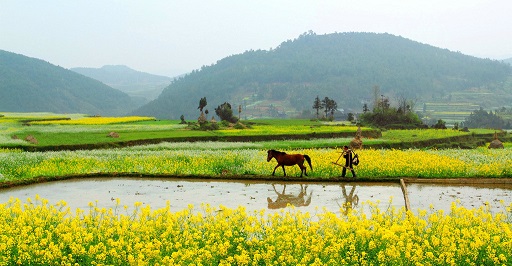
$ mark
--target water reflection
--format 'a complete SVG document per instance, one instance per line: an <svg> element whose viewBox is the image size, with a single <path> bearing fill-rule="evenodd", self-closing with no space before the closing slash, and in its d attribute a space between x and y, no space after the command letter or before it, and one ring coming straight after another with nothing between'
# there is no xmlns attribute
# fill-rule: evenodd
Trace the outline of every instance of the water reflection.
<svg viewBox="0 0 512 266"><path fill-rule="evenodd" d="M224 206L230 208L245 207L249 211L258 211L265 209L270 212L279 212L288 204L300 207L300 211L315 214L324 210L342 214L351 208L355 210L364 208L369 211L364 202L377 203L378 208L385 209L391 206L398 208L404 207L404 196L398 183L332 182L301 183L282 181L272 182L190 179L117 177L115 178L83 178L44 183L4 189L0 189L0 203L4 203L12 197L25 201L29 197L33 198L37 195L48 200L50 204L65 200L72 209L79 208L87 210L90 202L105 208L116 208L116 199L120 199L121 205L132 207L137 201L154 209L166 207L169 201L172 211L179 211L187 208L192 204L197 210L201 210L201 204L206 203L212 206ZM431 205L437 210L450 211L451 201L460 200L462 206L469 208L478 208L486 202L490 202L493 212L504 210L512 201L512 185L490 184L484 187L474 186L419 184L407 184L411 210L415 213L418 209L429 210Z"/></svg>
<svg viewBox="0 0 512 266"><path fill-rule="evenodd" d="M300 184L300 191L298 195L290 194L286 194L286 184L282 184L283 188L282 192L278 192L274 184L272 184L273 191L277 194L277 199L273 200L269 197L267 197L268 209L274 209L285 208L289 204L296 207L310 206L312 195L311 191L308 196L307 191L308 185Z"/></svg>
<svg viewBox="0 0 512 266"><path fill-rule="evenodd" d="M346 216L352 208L359 206L358 205L359 201L359 197L355 192L357 186L356 185L352 185L352 187L350 191L351 192L347 194L347 190L344 184L340 185L340 186L342 190L342 194L345 201L341 204L338 203L339 208L344 210L343 212Z"/></svg>
<svg viewBox="0 0 512 266"><path fill-rule="evenodd" d="M435 184L411 183L407 185L411 207L413 211L419 209L436 211L439 210L450 210L452 202L457 202L458 206L463 206L467 208L479 208L486 205L490 206L490 210L494 213L502 211L506 211L510 204L512 204L512 184L476 184L468 185L446 184Z"/></svg>

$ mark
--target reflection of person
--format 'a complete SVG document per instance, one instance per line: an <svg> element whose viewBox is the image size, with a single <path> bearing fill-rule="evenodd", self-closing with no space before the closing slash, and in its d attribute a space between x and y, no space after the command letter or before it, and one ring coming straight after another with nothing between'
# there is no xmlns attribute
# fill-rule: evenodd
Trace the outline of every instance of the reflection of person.
<svg viewBox="0 0 512 266"><path fill-rule="evenodd" d="M345 210L344 212L346 216L351 208L352 209L353 207L358 205L359 199L358 195L354 195L356 186L352 186L352 188L349 194L348 195L345 186L346 185L341 185L343 196L345 200L343 207Z"/></svg>
<svg viewBox="0 0 512 266"><path fill-rule="evenodd" d="M356 174L353 168L352 162L353 156L352 151L347 147L349 146L344 146L343 149L343 156L345 159L345 165L343 168L342 173L342 177L345 177L347 168L350 169L351 172L353 177L356 177Z"/></svg>
<svg viewBox="0 0 512 266"><path fill-rule="evenodd" d="M274 184L272 184L273 189L278 196L274 202L269 196L267 199L269 209L277 209L286 207L289 204L298 207L305 206L309 206L311 202L312 192L307 196L307 184L305 187L300 183L301 189L300 193L296 196L289 194L285 194L286 184L283 185L283 191L280 193L277 191Z"/></svg>

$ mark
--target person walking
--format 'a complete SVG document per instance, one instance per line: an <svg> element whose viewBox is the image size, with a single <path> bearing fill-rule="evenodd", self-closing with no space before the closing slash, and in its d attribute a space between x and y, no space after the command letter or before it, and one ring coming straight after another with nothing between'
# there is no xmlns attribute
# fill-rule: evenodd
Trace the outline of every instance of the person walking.
<svg viewBox="0 0 512 266"><path fill-rule="evenodd" d="M356 174L354 170L352 162L353 162L353 154L351 150L350 150L348 146L344 146L343 149L343 156L345 159L345 165L343 168L341 177L345 177L346 175L347 168L350 169L351 172L353 177L355 178L356 176Z"/></svg>

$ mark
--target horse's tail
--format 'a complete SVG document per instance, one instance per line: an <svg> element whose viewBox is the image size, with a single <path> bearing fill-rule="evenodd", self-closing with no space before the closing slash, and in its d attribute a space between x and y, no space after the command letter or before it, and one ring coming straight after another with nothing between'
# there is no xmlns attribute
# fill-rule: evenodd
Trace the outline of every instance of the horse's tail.
<svg viewBox="0 0 512 266"><path fill-rule="evenodd" d="M304 155L304 157L308 163L310 167L311 170L314 170L312 168L311 159L308 155Z"/></svg>

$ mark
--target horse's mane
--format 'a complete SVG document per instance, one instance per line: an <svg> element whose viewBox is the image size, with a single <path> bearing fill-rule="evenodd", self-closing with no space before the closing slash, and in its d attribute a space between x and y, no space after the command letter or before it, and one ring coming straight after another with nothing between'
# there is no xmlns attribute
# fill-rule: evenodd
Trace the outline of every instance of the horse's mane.
<svg viewBox="0 0 512 266"><path fill-rule="evenodd" d="M278 154L285 155L286 153L287 152L283 152L275 150L271 149L273 150L269 150L273 153L277 153Z"/></svg>

